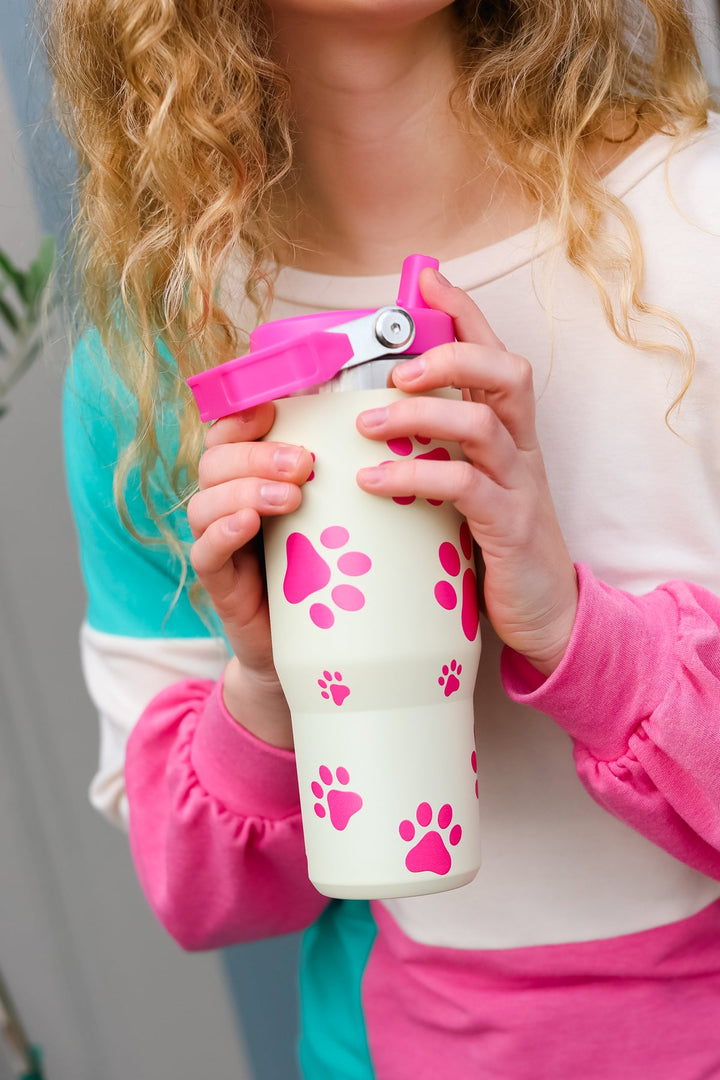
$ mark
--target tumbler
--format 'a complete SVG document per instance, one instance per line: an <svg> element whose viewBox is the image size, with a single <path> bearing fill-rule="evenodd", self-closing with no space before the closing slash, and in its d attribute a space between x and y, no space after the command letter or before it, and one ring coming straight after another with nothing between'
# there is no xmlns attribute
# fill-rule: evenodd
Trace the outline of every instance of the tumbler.
<svg viewBox="0 0 720 1080"><path fill-rule="evenodd" d="M424 305L418 286L419 271L438 262L419 254L405 259L396 305L374 311L339 311L267 323L252 333L250 354L189 380L205 420L275 398L276 420L267 438L308 447L316 459L299 508L291 514L263 519L263 531L274 663L291 712L309 878L323 895L341 898L383 898L431 893L459 887L474 879L481 861L472 698L481 648L473 544L468 524L451 503L409 497L385 498L363 492L356 483L357 470L389 460L417 459L446 460L462 456L458 446L419 435L379 443L362 438L355 425L359 412L395 401L404 395L387 385L389 371L397 361L454 338L451 318Z"/></svg>

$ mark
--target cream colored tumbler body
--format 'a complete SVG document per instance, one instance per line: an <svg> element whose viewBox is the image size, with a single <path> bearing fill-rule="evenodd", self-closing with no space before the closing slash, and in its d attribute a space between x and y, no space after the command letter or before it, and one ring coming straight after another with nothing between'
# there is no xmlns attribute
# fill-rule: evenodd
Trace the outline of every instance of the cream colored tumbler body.
<svg viewBox="0 0 720 1080"><path fill-rule="evenodd" d="M390 459L457 456L457 447L420 438L374 443L359 435L355 421L362 410L383 405L402 396L393 389L374 389L286 398L276 402L277 417L269 439L308 446L316 454L314 473L303 489L302 506L291 515L264 519L264 534L274 659L292 716L309 876L320 892L333 897L375 898L421 894L456 888L472 880L479 867L480 849L473 721L473 692L480 652L476 580L471 537L467 524L450 503L436 504L420 498L390 499L364 493L355 482L358 469Z"/></svg>

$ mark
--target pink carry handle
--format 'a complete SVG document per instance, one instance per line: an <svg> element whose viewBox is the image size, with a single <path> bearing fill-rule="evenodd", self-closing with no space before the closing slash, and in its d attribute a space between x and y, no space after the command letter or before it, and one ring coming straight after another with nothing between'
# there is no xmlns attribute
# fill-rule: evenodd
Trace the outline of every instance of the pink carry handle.
<svg viewBox="0 0 720 1080"><path fill-rule="evenodd" d="M347 334L329 330L333 326L340 326L371 313L366 310L321 313L268 323L256 329L250 337L250 353L188 378L188 383L195 397L203 422L213 420L330 380L353 358L353 349ZM429 308L419 291L419 274L425 267L438 268L439 260L415 253L403 261L397 304L409 313L415 325L413 352L423 352L435 345L454 340L452 321L446 314Z"/></svg>
<svg viewBox="0 0 720 1080"><path fill-rule="evenodd" d="M247 355L234 359L188 379L204 422L215 419L329 380L336 375L344 363L353 356L349 338L345 334L316 331L293 340L250 351ZM268 370L272 371L273 385L268 386Z"/></svg>
<svg viewBox="0 0 720 1080"><path fill-rule="evenodd" d="M431 268L437 270L439 266L439 260L419 254L413 254L405 258L402 266L400 283L397 298L397 305L407 309L424 310L431 310L425 302L419 288L419 278L421 270L425 268Z"/></svg>

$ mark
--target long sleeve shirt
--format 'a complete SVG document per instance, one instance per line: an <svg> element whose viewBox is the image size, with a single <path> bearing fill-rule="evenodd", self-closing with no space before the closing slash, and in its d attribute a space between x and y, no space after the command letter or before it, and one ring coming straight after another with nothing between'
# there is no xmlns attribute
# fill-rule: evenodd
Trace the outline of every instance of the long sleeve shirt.
<svg viewBox="0 0 720 1080"><path fill-rule="evenodd" d="M473 883L449 893L371 902L328 902L308 882L293 754L263 745L225 712L220 678L228 655L222 635L201 623L185 596L171 609L175 578L169 554L137 544L117 520L109 484L122 433L106 434L94 380L103 355L91 337L80 347L66 397L67 468L90 598L82 646L88 683L102 720L102 763L91 790L94 803L117 822L128 818L139 878L158 917L185 948L202 949L307 927L303 964L304 1026L301 1057L310 1080L464 1077L695 1080L719 1073L720 933L720 331L716 311L720 271L720 127L714 118L707 131L669 157L670 137L654 135L604 180L637 220L645 257L643 299L673 313L691 334L697 354L693 380L680 408L665 418L682 385L683 373L666 327L654 321L644 331L660 348L648 352L620 342L608 327L594 287L554 249L552 229L543 225L441 266L444 275L473 295L502 341L533 363L539 436L560 524L579 573L580 603L570 646L559 668L548 680L500 643L486 621L475 697L478 788L483 864ZM395 278L336 278L285 269L277 282L273 318L333 308L381 306L394 296Z"/></svg>

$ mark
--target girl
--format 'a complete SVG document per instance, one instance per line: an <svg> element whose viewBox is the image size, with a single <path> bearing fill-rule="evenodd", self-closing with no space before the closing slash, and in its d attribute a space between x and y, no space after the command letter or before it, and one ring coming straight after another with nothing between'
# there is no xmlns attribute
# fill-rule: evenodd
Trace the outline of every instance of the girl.
<svg viewBox="0 0 720 1080"><path fill-rule="evenodd" d="M54 0L50 42L59 97L80 155L79 260L93 327L78 346L66 396L67 463L90 604L82 639L87 682L101 717L102 747L92 801L115 822L127 821L140 879L156 915L185 949L202 949L304 928L302 1065L309 1080L464 1077L692 1080L720 1075L720 473L718 329L720 134L680 0L191 0ZM396 367L392 380L408 395L385 412L361 414L357 427L371 441L413 435L458 440L467 462L399 461L357 475L366 492L451 500L468 519L482 568L483 652L475 702L484 866L474 883L451 893L381 902L328 902L307 881L288 709L274 671L257 538L263 516L292 512L312 468L311 449L258 440L273 427L272 404L225 418L203 433L184 383L189 374L237 354L257 320L328 309L380 306L394 297L401 259L412 250L439 256L445 273L421 278L426 303L453 316L458 342ZM443 385L463 388L463 401L428 399L424 392Z"/></svg>

